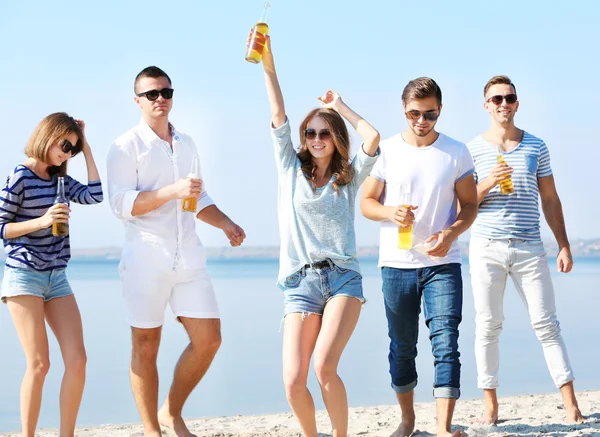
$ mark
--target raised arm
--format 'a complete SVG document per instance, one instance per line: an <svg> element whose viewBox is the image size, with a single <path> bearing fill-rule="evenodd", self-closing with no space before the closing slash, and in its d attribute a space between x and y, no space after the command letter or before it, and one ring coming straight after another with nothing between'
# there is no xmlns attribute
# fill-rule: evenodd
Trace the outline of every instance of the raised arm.
<svg viewBox="0 0 600 437"><path fill-rule="evenodd" d="M278 80L275 67L274 60L271 48L271 43L270 36L266 36L266 42L262 57L266 87L272 114L272 123L274 128L278 128L284 124L286 120L286 116L283 95Z"/></svg>
<svg viewBox="0 0 600 437"><path fill-rule="evenodd" d="M79 126L83 134L82 142L83 146L82 150L86 162L88 178L88 182L97 182L101 180L97 167L94 160L93 155L85 134L85 122L79 119L75 119L75 121Z"/></svg>
<svg viewBox="0 0 600 437"><path fill-rule="evenodd" d="M369 123L353 110L343 101L338 93L332 90L328 90L324 95L318 98L322 107L334 109L336 111L350 123L363 140L363 149L366 154L370 156L375 156L380 140L379 132Z"/></svg>

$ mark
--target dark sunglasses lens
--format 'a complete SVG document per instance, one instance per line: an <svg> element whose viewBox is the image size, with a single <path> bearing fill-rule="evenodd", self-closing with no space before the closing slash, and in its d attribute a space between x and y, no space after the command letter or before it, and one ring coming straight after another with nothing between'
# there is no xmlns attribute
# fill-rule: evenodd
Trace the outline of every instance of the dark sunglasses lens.
<svg viewBox="0 0 600 437"><path fill-rule="evenodd" d="M159 91L156 90L152 90L145 93L146 97L149 101L153 101L157 99L159 95Z"/></svg>
<svg viewBox="0 0 600 437"><path fill-rule="evenodd" d="M171 99L173 95L174 90L173 89L165 88L160 91L160 95L165 99Z"/></svg>
<svg viewBox="0 0 600 437"><path fill-rule="evenodd" d="M509 94L504 97L508 105L509 104L514 104L517 100L517 96L514 94Z"/></svg>
<svg viewBox="0 0 600 437"><path fill-rule="evenodd" d="M62 143L61 148L63 152L64 153L68 153L72 151L73 150L73 146L72 145L69 141L65 139Z"/></svg>
<svg viewBox="0 0 600 437"><path fill-rule="evenodd" d="M323 130L319 132L319 136L321 140L328 140L331 138L331 134L329 130Z"/></svg>
<svg viewBox="0 0 600 437"><path fill-rule="evenodd" d="M432 122L437 120L438 118L438 114L434 112L425 112L423 115L424 119L427 121Z"/></svg>
<svg viewBox="0 0 600 437"><path fill-rule="evenodd" d="M311 140L315 139L316 135L316 131L313 129L306 129L304 132L306 139Z"/></svg>
<svg viewBox="0 0 600 437"><path fill-rule="evenodd" d="M491 100L495 105L499 105L501 104L503 100L503 96L497 95L492 97L491 96Z"/></svg>
<svg viewBox="0 0 600 437"><path fill-rule="evenodd" d="M421 112L416 110L411 110L413 111L408 111L406 114L408 118L409 118L412 120L417 120L420 118L421 114Z"/></svg>

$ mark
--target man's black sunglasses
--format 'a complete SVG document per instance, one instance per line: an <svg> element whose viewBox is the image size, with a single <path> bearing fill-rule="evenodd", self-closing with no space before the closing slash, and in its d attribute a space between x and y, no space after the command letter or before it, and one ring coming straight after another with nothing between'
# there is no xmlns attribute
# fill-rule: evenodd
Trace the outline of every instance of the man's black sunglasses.
<svg viewBox="0 0 600 437"><path fill-rule="evenodd" d="M170 88L164 88L160 90L151 90L137 94L138 98L139 97L145 96L149 101L155 101L159 96L160 95L165 99L170 99L173 97L174 89Z"/></svg>

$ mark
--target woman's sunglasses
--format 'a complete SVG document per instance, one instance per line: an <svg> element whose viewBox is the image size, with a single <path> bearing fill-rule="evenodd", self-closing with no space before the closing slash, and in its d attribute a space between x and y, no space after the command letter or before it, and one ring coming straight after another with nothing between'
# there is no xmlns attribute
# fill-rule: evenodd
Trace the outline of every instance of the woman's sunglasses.
<svg viewBox="0 0 600 437"><path fill-rule="evenodd" d="M494 105L498 106L501 105L503 100L506 100L507 105L508 104L514 104L517 100L517 95L515 94L509 94L504 96L500 95L496 95L489 98L488 98L486 102L490 102L491 101Z"/></svg>
<svg viewBox="0 0 600 437"><path fill-rule="evenodd" d="M407 118L415 121L419 120L423 115L424 120L430 122L436 121L439 117L439 113L432 111L423 112L416 110L410 110L412 111L407 111L405 114Z"/></svg>
<svg viewBox="0 0 600 437"><path fill-rule="evenodd" d="M79 149L81 148L76 145L74 146L69 140L65 139L64 139L61 144L61 148L63 152L64 153L68 153L70 152L72 157L74 156L82 150Z"/></svg>
<svg viewBox="0 0 600 437"><path fill-rule="evenodd" d="M152 90L144 92L137 94L138 98L139 97L145 96L149 101L155 101L159 96L159 95L163 97L165 99L170 99L173 97L174 89L170 88L164 88L160 90Z"/></svg>
<svg viewBox="0 0 600 437"><path fill-rule="evenodd" d="M318 132L314 129L306 129L305 128L304 133L305 138L309 140L320 139L324 141L331 139L331 134L329 130L325 129L321 130Z"/></svg>

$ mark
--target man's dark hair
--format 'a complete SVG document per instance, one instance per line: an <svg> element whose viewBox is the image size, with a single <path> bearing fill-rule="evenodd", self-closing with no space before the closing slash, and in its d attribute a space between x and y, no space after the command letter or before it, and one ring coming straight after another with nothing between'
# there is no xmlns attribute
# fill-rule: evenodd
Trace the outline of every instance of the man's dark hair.
<svg viewBox="0 0 600 437"><path fill-rule="evenodd" d="M440 105L442 104L442 93L440 88L436 82L432 79L427 77L420 77L410 81L404 89L402 96L403 105L407 105L410 100L420 100L429 97L435 97Z"/></svg>
<svg viewBox="0 0 600 437"><path fill-rule="evenodd" d="M172 84L171 80L167 74L161 69L155 66L150 66L143 69L136 77L134 83L134 91L137 95L137 84L139 80L145 77L155 78L164 77L169 81L169 84Z"/></svg>
<svg viewBox="0 0 600 437"><path fill-rule="evenodd" d="M516 95L516 87L509 77L505 75L499 75L493 77L488 81L484 87L484 97L486 97L488 91L491 86L498 84L503 84L512 86L513 90Z"/></svg>

